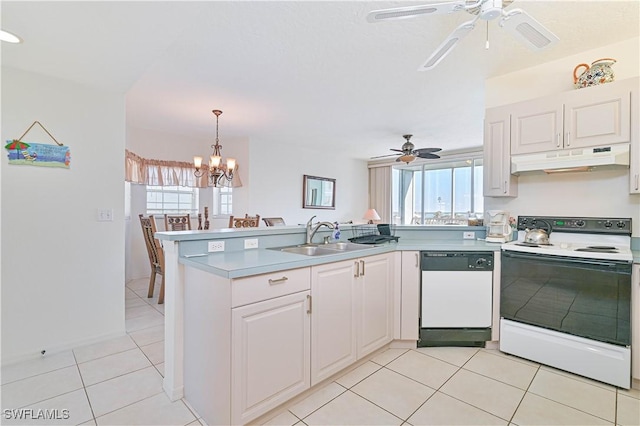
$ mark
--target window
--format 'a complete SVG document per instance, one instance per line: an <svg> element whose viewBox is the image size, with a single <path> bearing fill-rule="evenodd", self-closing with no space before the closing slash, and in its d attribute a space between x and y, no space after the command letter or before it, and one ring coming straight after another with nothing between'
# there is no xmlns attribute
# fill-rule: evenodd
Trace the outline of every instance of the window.
<svg viewBox="0 0 640 426"><path fill-rule="evenodd" d="M147 185L147 214L164 214L183 213L194 214L198 212L199 201L197 188L177 186L155 186Z"/></svg>
<svg viewBox="0 0 640 426"><path fill-rule="evenodd" d="M423 224L434 223L434 219L444 219L467 218L470 214L483 216L484 208L484 203L482 183L482 173L483 167L481 158L472 158L455 161L437 162L430 162L414 165L393 166L392 175L392 205L393 223L398 224Z"/></svg>
<svg viewBox="0 0 640 426"><path fill-rule="evenodd" d="M214 215L232 215L232 187L216 187L212 189L214 198L213 207L214 207L213 212Z"/></svg>

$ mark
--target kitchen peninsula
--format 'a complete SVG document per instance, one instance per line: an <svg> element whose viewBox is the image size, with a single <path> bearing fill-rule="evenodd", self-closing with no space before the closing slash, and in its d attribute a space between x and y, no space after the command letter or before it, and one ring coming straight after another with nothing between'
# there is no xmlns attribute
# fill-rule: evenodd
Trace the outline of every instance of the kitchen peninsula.
<svg viewBox="0 0 640 426"><path fill-rule="evenodd" d="M306 237L305 226L282 227L204 231L162 232L156 235L163 241L166 261L165 332L165 368L164 389L172 399L185 398L209 424L243 424L251 421L390 344L415 347L418 333L417 327L420 274L418 255L420 250L495 251L501 246L473 239L463 239L463 233L474 232L476 238L484 237L485 227L449 226L400 226L395 229L400 242L377 246L348 246L352 249L319 256L289 253L274 248L304 244ZM209 241L224 241L224 252L208 253ZM246 239L257 239L258 248L244 249ZM318 242L331 233L322 229L315 238ZM344 241L352 235L348 226L342 228ZM494 300L499 286L494 283Z"/></svg>

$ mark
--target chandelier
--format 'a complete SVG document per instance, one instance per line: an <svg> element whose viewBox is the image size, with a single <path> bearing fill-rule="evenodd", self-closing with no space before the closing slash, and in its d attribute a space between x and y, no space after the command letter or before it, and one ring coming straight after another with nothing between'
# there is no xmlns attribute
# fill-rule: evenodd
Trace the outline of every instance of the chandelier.
<svg viewBox="0 0 640 426"><path fill-rule="evenodd" d="M212 110L216 117L216 135L215 144L211 145L213 152L210 157L208 169L209 179L210 183L215 187L222 185L225 178L229 183L233 179L236 168L236 160L232 158L228 158L225 165L222 161L221 151L222 147L219 143L219 117L223 112L220 110ZM198 177L202 177L206 170L202 170L202 157L194 156L195 176Z"/></svg>

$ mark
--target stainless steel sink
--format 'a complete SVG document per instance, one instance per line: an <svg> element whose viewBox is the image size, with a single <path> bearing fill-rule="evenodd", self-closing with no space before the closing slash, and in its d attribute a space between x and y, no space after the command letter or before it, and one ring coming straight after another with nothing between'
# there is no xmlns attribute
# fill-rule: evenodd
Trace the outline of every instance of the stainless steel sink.
<svg viewBox="0 0 640 426"><path fill-rule="evenodd" d="M351 251L355 250L370 249L376 246L371 245L354 243L348 242L336 242L338 243L323 244L318 246L320 247L334 250L345 251Z"/></svg>
<svg viewBox="0 0 640 426"><path fill-rule="evenodd" d="M375 246L371 245L351 243L341 242L336 243L322 244L304 244L293 246L269 248L273 250L310 256L317 256L337 254L344 252L374 248Z"/></svg>

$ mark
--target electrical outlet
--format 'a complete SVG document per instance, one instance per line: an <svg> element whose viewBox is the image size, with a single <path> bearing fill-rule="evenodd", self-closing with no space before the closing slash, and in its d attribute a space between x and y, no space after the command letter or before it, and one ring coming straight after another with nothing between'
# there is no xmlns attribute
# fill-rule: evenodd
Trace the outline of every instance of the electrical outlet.
<svg viewBox="0 0 640 426"><path fill-rule="evenodd" d="M463 232L463 239L475 239L475 232Z"/></svg>
<svg viewBox="0 0 640 426"><path fill-rule="evenodd" d="M252 239L245 239L244 242L244 249L249 249L258 248L258 239L256 238Z"/></svg>
<svg viewBox="0 0 640 426"><path fill-rule="evenodd" d="M208 242L208 252L220 252L224 251L225 241L219 240L217 241L212 241Z"/></svg>

